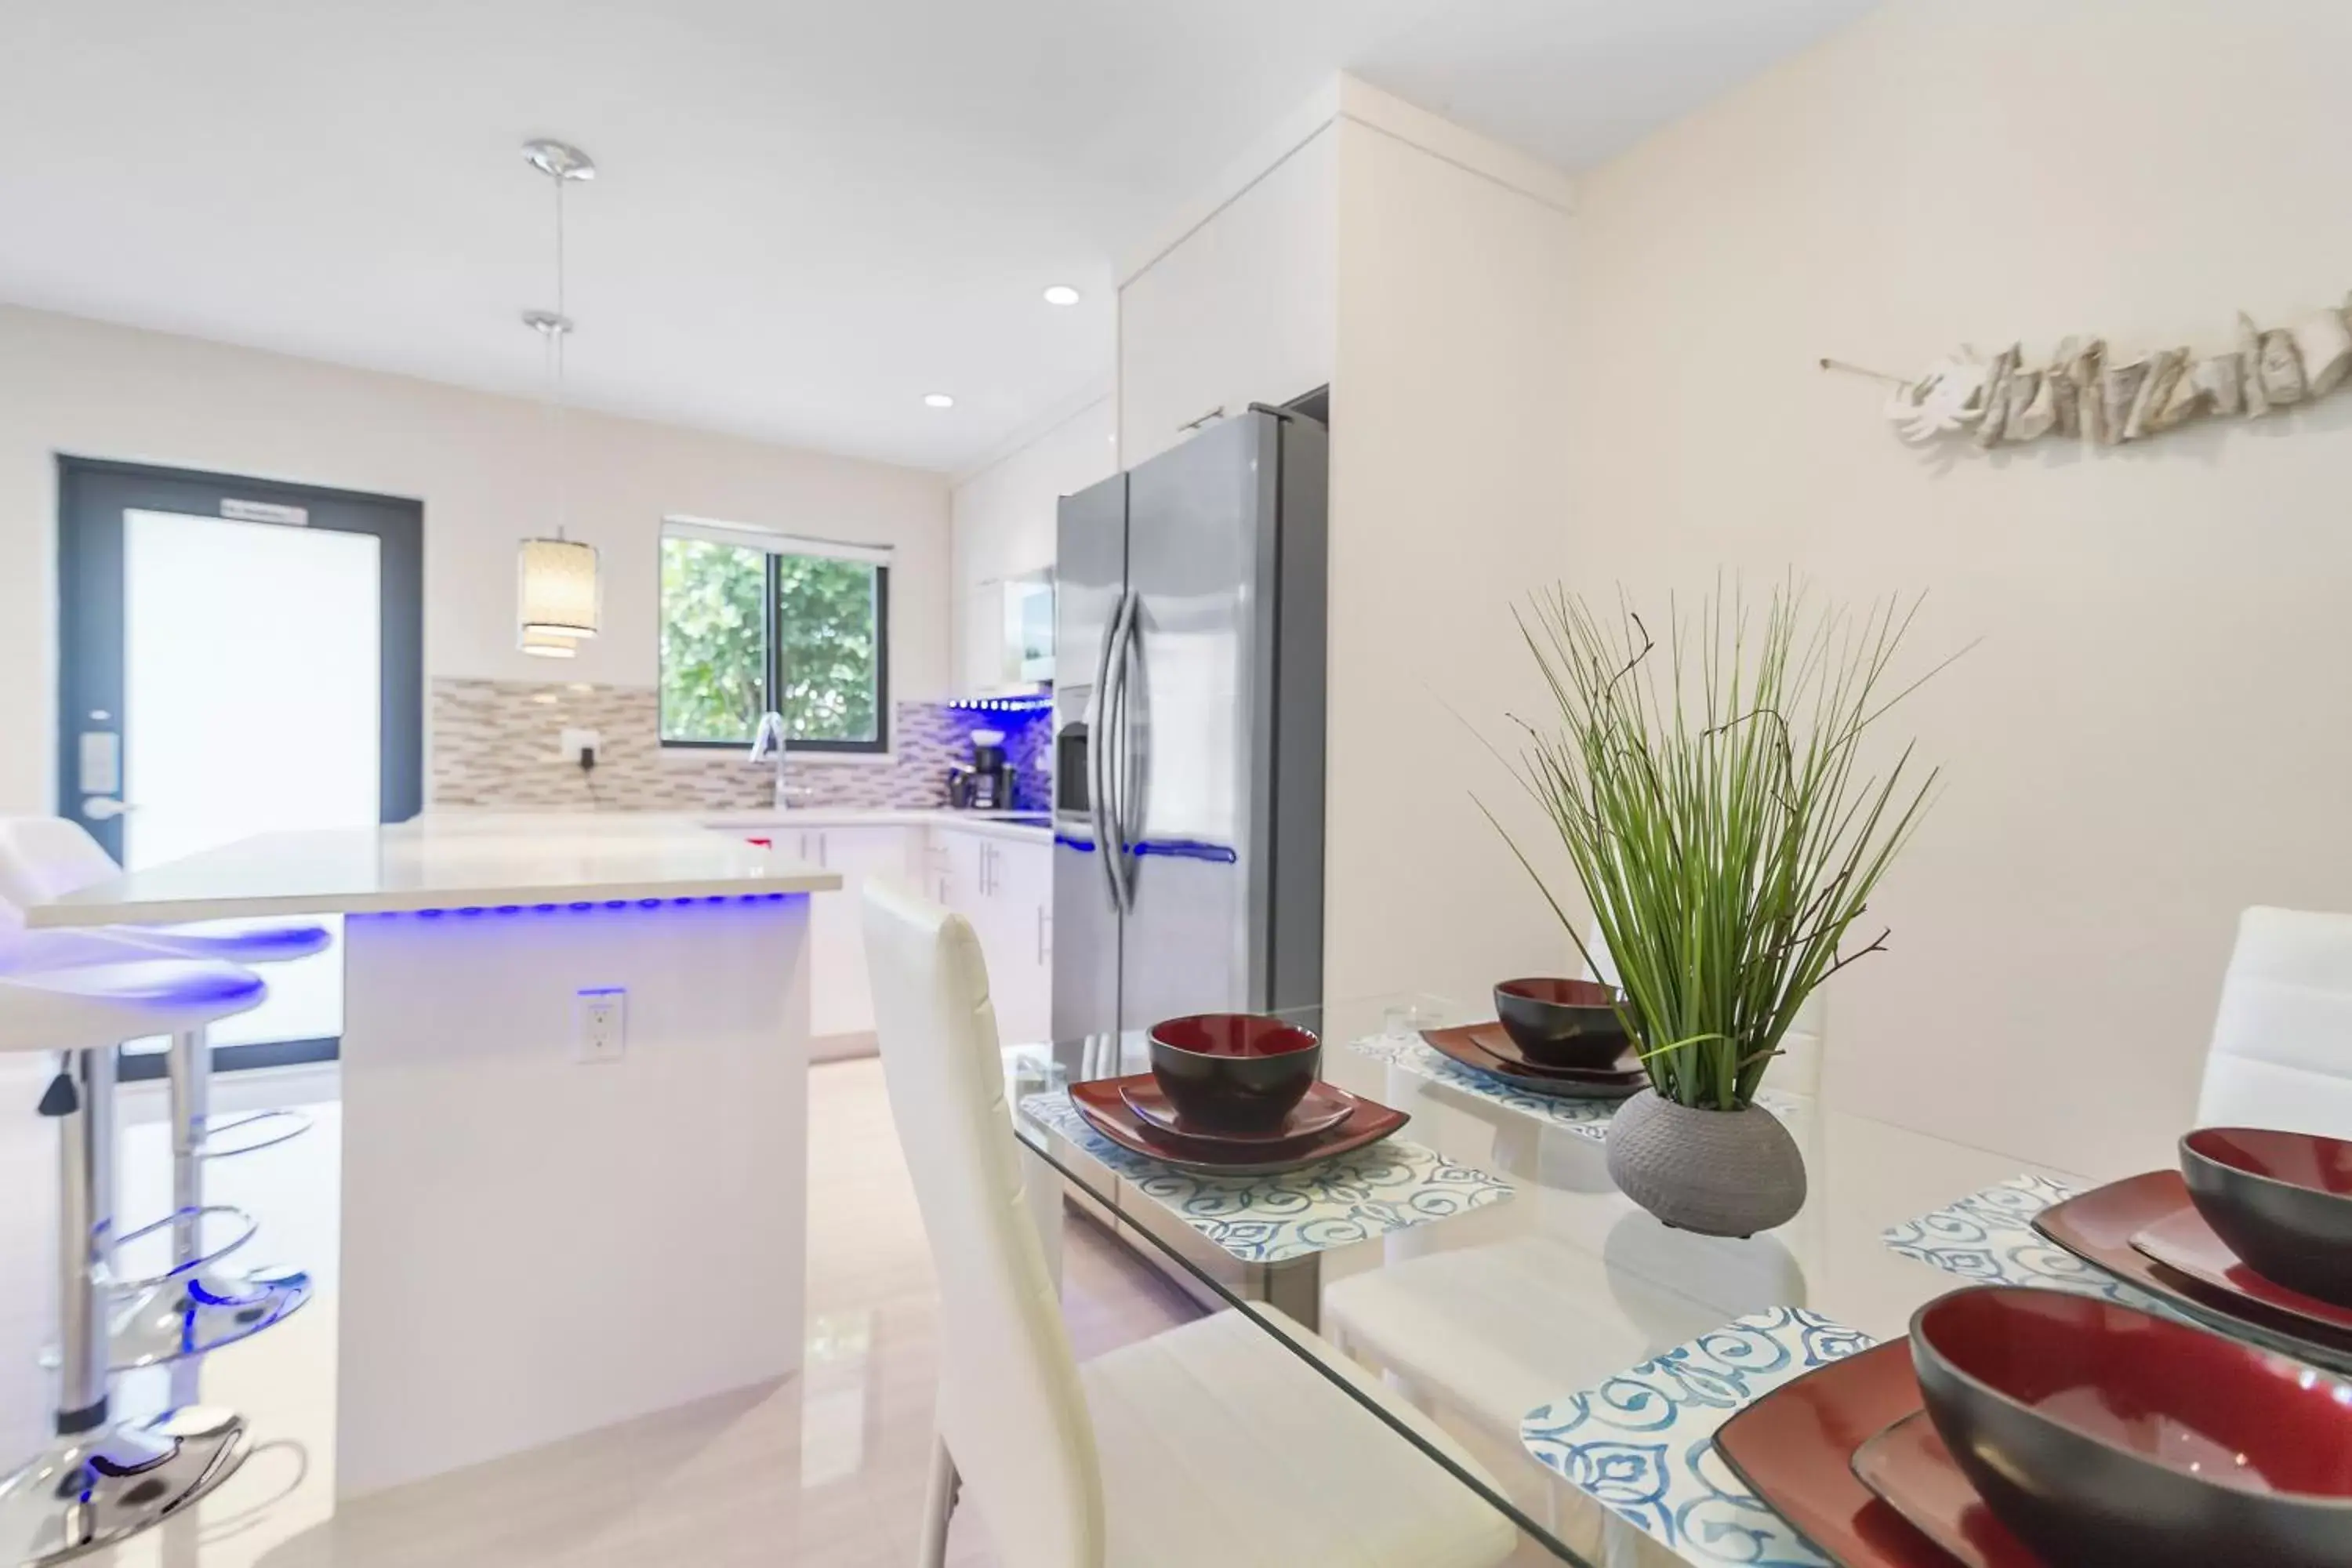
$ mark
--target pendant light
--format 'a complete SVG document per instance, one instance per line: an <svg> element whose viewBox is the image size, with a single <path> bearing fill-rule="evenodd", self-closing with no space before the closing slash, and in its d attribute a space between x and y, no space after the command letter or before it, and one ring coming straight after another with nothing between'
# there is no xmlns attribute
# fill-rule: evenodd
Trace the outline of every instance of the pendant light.
<svg viewBox="0 0 2352 1568"><path fill-rule="evenodd" d="M598 635L600 614L600 589L597 552L592 545L565 538L566 481L562 437L565 407L564 344L574 325L565 312L563 200L566 184L594 178L594 164L583 151L557 141L527 142L522 150L527 162L551 179L555 194L555 310L525 311L523 322L542 336L548 372L546 415L555 485L555 531L553 538L526 538L521 542L518 564L520 646L526 654L567 658L576 653L576 640Z"/></svg>

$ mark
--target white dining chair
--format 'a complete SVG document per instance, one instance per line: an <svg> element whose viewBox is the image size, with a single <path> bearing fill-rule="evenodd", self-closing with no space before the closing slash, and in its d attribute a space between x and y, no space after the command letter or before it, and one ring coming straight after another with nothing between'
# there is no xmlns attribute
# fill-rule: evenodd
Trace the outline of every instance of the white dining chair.
<svg viewBox="0 0 2352 1568"><path fill-rule="evenodd" d="M2352 915L2256 906L2243 911L2223 983L2199 1102L2197 1121L2203 1126L2255 1126L2352 1140Z"/></svg>
<svg viewBox="0 0 2352 1568"><path fill-rule="evenodd" d="M1330 1381L1338 1378L1471 1474L1480 1473L1459 1447L1302 1326L1259 1307L1271 1327L1229 1310L1080 1363L1076 1363L1024 1190L982 950L964 919L914 895L869 882L864 911L886 1089L917 1194L940 1291L940 1354L933 1467L920 1564L940 1568L959 1491L969 1494L1005 1568L1486 1568L1511 1554L1518 1534L1506 1518ZM1271 1337L1276 1330L1321 1354L1323 1372Z"/></svg>
<svg viewBox="0 0 2352 1568"><path fill-rule="evenodd" d="M1780 1045L1780 1055L1767 1068L1766 1081L1772 1089L1815 1097L1821 1092L1826 1030L1826 987L1817 987L1802 1005ZM1617 986L1622 984L1597 921L1586 941L1591 958L1585 976Z"/></svg>

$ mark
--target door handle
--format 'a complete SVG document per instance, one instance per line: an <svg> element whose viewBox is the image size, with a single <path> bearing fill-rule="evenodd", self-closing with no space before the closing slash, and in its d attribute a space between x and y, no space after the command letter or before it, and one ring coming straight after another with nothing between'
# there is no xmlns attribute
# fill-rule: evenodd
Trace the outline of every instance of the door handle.
<svg viewBox="0 0 2352 1568"><path fill-rule="evenodd" d="M1123 588L1118 602L1105 627L1091 699L1093 720L1087 735L1087 760L1088 771L1088 816L1115 911L1124 907L1108 807L1109 784L1107 766L1111 730L1111 671L1126 599Z"/></svg>
<svg viewBox="0 0 2352 1568"><path fill-rule="evenodd" d="M80 809L86 818L96 821L110 820L122 816L137 809L136 805L110 796L90 795L82 800Z"/></svg>
<svg viewBox="0 0 2352 1568"><path fill-rule="evenodd" d="M1132 746L1129 692L1140 614L1140 590L1129 589L1118 622L1118 646L1114 655L1113 689L1114 719L1109 728L1108 773L1110 778L1108 816L1115 852L1121 910L1133 910L1135 869L1127 855L1131 826L1139 832L1139 824L1130 823L1129 794L1132 770Z"/></svg>
<svg viewBox="0 0 2352 1568"><path fill-rule="evenodd" d="M1098 836L1116 909L1123 911L1132 908L1132 893L1125 851L1120 795L1123 783L1119 771L1123 749L1119 742L1125 724L1127 651L1138 595L1131 588L1123 594L1113 624L1107 653L1101 729L1103 827Z"/></svg>

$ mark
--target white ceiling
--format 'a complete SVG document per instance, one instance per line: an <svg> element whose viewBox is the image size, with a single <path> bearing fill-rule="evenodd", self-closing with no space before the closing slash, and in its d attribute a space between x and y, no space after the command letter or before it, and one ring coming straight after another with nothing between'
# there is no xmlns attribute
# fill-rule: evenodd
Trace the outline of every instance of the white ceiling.
<svg viewBox="0 0 2352 1568"><path fill-rule="evenodd" d="M1874 0L118 0L66 5L9 0L0 50L0 300L510 393L540 390L540 345L517 315L551 300L551 193L515 151L530 135L562 136L588 149L601 174L570 201L572 395L598 408L951 470L1108 373L1111 341L1110 262L1338 68L1573 169L1588 165L1870 7ZM1047 307L1039 291L1056 281L1086 291L1078 307ZM952 393L953 410L923 407L929 391Z"/></svg>

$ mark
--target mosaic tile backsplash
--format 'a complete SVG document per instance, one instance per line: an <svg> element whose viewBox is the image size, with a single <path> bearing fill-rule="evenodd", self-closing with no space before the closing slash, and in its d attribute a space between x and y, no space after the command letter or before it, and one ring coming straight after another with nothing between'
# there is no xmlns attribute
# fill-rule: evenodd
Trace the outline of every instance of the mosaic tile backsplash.
<svg viewBox="0 0 2352 1568"><path fill-rule="evenodd" d="M432 681L430 805L513 810L732 810L766 808L771 803L772 767L749 763L742 749L667 749L659 746L657 694L653 688L441 678ZM921 809L945 805L948 766L970 759L970 733L982 728L1006 731L1008 750L1019 771L1016 804L1024 810L1045 808L1048 718L1040 714L974 713L934 702L896 702L889 760L797 758L790 769L796 805ZM591 778L559 752L560 733L564 729L593 729L603 737Z"/></svg>

